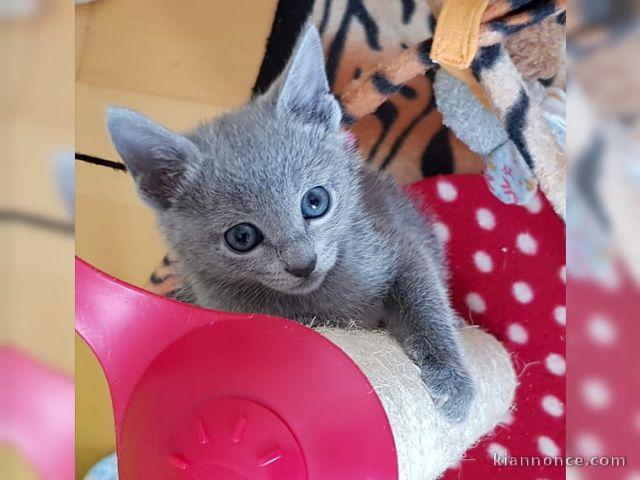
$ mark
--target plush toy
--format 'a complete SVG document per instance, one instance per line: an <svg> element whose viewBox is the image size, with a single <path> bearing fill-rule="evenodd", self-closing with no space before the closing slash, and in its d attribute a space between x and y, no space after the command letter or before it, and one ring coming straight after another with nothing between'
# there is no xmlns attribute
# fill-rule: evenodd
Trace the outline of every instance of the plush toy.
<svg viewBox="0 0 640 480"><path fill-rule="evenodd" d="M484 174L490 189L503 203L527 204L535 192L536 178L514 141L510 139L508 131L493 113L486 108L465 82L441 69L435 76L434 91L442 117L444 123L473 151L482 156L484 163ZM547 89L539 85L533 83L530 87L541 107L541 114L549 129L546 141L550 143L552 138L559 151L551 157L560 161L566 135L565 108L565 95L563 90L551 87ZM550 196L558 201L558 213L564 217L563 197L565 192L561 182ZM561 164L560 178L564 175L564 168Z"/></svg>
<svg viewBox="0 0 640 480"><path fill-rule="evenodd" d="M470 149L484 156L485 172L491 190L505 203L526 204L531 198L538 182L560 216L565 217L565 168L561 150L564 146L557 143L554 131L562 128L563 122L546 120L542 105L545 95L541 86L528 84L515 66L503 43L508 35L520 32L550 16L555 17L564 12L565 2L519 2L515 8L512 2L497 0L483 10L486 4L452 1L444 2L434 36L407 49L397 56L382 62L349 83L340 95L345 114L345 123L349 125L380 108L389 98L415 77L427 71L441 66L467 82L479 97L488 111L484 114L475 102L466 110L470 95L452 82L442 82L435 96L439 110L445 109L450 115L443 120L459 137L467 131L477 138L466 136ZM477 137L484 135L488 124L490 133L485 145L479 146ZM547 63L528 65L527 76L537 75L536 68ZM491 115L502 125L505 135L497 138L497 126ZM457 108L459 115L451 115ZM555 40L558 34L548 36ZM548 31L550 23L544 23ZM459 69L470 67L470 71Z"/></svg>

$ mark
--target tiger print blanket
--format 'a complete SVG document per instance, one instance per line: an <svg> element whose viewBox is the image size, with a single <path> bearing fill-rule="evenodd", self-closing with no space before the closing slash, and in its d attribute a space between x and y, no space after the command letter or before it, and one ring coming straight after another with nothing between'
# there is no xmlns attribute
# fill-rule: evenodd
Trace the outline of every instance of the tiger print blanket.
<svg viewBox="0 0 640 480"><path fill-rule="evenodd" d="M282 70L295 42L295 36L308 17L317 26L322 36L327 58L327 74L334 93L340 97L354 80L379 65L398 59L405 51L432 37L436 26L435 11L441 2L404 0L400 2L382 2L374 0L318 0L314 1L280 0L264 61L254 91L259 92L265 90ZM372 109L351 128L358 138L363 156L370 165L387 172L402 183L410 183L424 177L441 174L482 172L482 159L462 142L443 124L432 94L433 71L429 70L423 75L417 75L386 96L389 100L381 103L378 109ZM556 17L564 8L564 2L544 0L494 0L485 14L490 21L484 23L484 45L503 44L527 81L535 80L564 87L564 16Z"/></svg>
<svg viewBox="0 0 640 480"><path fill-rule="evenodd" d="M432 39L437 22L434 12L438 12L442 2L424 1L381 2L373 0L330 0L318 1L280 0L264 60L254 88L256 94L266 90L282 71L295 44L297 33L309 19L319 28L325 49L328 76L332 90L341 101L345 115L343 120L357 137L362 156L368 164L393 176L401 183L407 184L428 176L456 173L481 173L484 167L483 159L460 140L443 123L433 93L434 72L439 66L430 59ZM547 188L545 192L555 207L564 201L564 175L557 164L547 159L557 156L550 139L544 138L545 126L541 124L541 113L536 110L537 103L529 98L525 81L537 81L546 86L564 86L564 18L565 4L564 0L492 0L483 15L480 33L480 49L471 71L495 108L495 113L505 124L509 136L521 153L528 168L534 171ZM148 281L147 288L157 293L174 296L181 289L169 254Z"/></svg>

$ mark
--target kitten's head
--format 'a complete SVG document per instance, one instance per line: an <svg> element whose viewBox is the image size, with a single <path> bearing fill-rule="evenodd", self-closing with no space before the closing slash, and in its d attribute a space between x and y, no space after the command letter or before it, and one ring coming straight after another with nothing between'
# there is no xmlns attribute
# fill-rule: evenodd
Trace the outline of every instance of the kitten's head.
<svg viewBox="0 0 640 480"><path fill-rule="evenodd" d="M190 134L179 135L130 110L112 107L108 114L108 125L114 144L135 180L141 197L155 210L170 246L180 258L187 277L202 294L214 282L242 283L248 286L256 282L275 290L295 294L307 293L317 288L337 261L359 202L359 158L350 137L340 130L341 110L328 88L320 40L314 27L304 31L284 73L269 91L242 108L203 124Z"/></svg>

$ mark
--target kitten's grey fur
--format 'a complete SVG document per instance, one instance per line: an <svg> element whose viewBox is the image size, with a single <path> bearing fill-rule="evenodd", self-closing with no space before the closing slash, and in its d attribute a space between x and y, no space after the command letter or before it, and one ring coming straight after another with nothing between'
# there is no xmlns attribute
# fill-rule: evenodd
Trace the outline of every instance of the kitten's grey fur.
<svg viewBox="0 0 640 480"><path fill-rule="evenodd" d="M443 252L432 231L401 189L390 179L365 168L349 135L340 130L341 111L337 100L329 93L319 36L314 27L306 28L281 79L267 92L244 107L203 124L187 135L177 134L128 109L110 108L107 121L115 146L135 179L140 195L153 208L170 247L179 260L179 269L198 304L215 309L273 314L306 322L341 324L352 321L363 327L386 327L419 366L428 389L448 419L458 422L466 417L475 390L462 360L455 315L448 297ZM252 223L263 232L264 241L248 253L237 254L225 244L224 232L242 222ZM303 193L320 184L332 195L329 213L318 219L303 219L300 204ZM311 264L318 258L312 274L302 278L288 273L294 266Z"/></svg>

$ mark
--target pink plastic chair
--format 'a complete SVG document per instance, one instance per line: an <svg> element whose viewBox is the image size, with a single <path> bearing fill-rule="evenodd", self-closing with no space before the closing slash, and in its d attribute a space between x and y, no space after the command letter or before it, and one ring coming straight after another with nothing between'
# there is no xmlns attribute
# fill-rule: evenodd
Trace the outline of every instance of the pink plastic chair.
<svg viewBox="0 0 640 480"><path fill-rule="evenodd" d="M341 480L350 479L393 480L398 478L397 460L393 437L385 412L372 386L353 361L331 342L312 330L288 320L260 315L242 315L208 310L162 298L121 282L76 259L76 329L96 355L107 377L113 401L120 480L161 479L276 480Z"/></svg>

